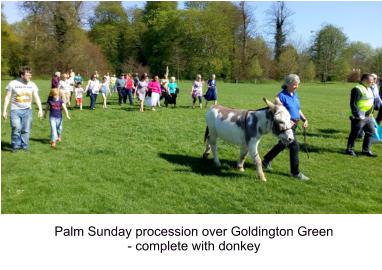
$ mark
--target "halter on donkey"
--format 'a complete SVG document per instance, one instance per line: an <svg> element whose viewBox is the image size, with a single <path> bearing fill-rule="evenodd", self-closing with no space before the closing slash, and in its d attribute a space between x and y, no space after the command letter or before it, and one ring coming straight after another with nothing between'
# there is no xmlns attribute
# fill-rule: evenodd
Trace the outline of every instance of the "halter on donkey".
<svg viewBox="0 0 382 270"><path fill-rule="evenodd" d="M215 164L220 167L220 162L218 158L216 143L218 137L228 142L242 146L237 166L240 171L244 171L244 164L246 156L249 152L257 169L259 180L266 181L262 168L261 161L258 152L258 145L263 135L271 132L277 137L286 145L290 143L295 139L291 129L292 125L290 121L290 114L277 98L274 104L265 98L263 98L268 107L255 111L234 109L220 105L216 105L211 107L206 114L205 118L207 123L207 126L204 140L207 141L206 149L202 157L206 160L212 149Z"/></svg>

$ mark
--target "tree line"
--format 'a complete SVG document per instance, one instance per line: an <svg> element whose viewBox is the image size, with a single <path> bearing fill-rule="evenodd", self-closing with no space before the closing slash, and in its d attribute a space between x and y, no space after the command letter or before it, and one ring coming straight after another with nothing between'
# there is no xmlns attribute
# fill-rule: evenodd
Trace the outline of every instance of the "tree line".
<svg viewBox="0 0 382 270"><path fill-rule="evenodd" d="M339 27L330 24L324 25L315 33L311 45L299 52L293 44L287 42L291 24L289 19L294 15L285 2L274 2L267 12L269 32L273 40L272 44L266 42L262 36L256 34L256 16L247 3L191 1L184 4L184 9L178 9L178 2L147 2L143 8L135 8L124 9L121 2L99 2L95 8L90 7L91 2L76 2L30 1L19 3L19 7L28 15L20 22L8 24L2 13L2 71L2 75L16 76L20 66L27 65L32 66L35 75L48 76L58 70L63 71L72 69L88 77L96 70L100 72L146 72L160 75L164 73L164 67L168 66L172 74L181 79L193 79L197 73L207 76L213 73L219 78L230 80L248 80L252 81L272 79L280 79L291 73L298 73L303 80L311 81L317 79L322 81L341 80L357 80L360 73L369 72L382 74L382 48L373 49L367 42L349 42L346 36Z"/></svg>

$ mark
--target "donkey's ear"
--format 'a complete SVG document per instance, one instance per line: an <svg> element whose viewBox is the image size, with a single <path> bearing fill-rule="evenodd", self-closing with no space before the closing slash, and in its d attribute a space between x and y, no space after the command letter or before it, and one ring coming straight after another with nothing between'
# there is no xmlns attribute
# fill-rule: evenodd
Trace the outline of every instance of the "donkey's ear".
<svg viewBox="0 0 382 270"><path fill-rule="evenodd" d="M276 96L275 99L275 104L278 105L283 105L280 100L278 96Z"/></svg>
<svg viewBox="0 0 382 270"><path fill-rule="evenodd" d="M267 99L268 98L263 97L263 99L269 108L273 110L275 109L275 104L274 104Z"/></svg>

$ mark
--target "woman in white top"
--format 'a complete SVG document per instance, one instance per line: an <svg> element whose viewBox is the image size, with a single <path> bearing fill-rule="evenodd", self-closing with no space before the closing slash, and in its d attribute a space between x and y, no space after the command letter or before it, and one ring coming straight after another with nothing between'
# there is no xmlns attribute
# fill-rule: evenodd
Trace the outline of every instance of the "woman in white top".
<svg viewBox="0 0 382 270"><path fill-rule="evenodd" d="M91 91L90 96L91 104L90 109L96 110L95 109L95 103L101 86L99 80L98 82L97 76L96 74L92 75L91 80L89 80L85 90L86 93L89 89Z"/></svg>
<svg viewBox="0 0 382 270"><path fill-rule="evenodd" d="M69 77L65 72L63 75L63 80L60 80L59 84L59 88L60 94L65 105L68 105L70 101L70 91L72 90L72 86L69 79L68 81L68 77Z"/></svg>
<svg viewBox="0 0 382 270"><path fill-rule="evenodd" d="M194 81L191 92L192 97L193 101L192 106L193 110L195 107L196 100L198 97L199 101L199 105L201 110L202 108L202 87L204 83L200 74L198 74L195 81Z"/></svg>

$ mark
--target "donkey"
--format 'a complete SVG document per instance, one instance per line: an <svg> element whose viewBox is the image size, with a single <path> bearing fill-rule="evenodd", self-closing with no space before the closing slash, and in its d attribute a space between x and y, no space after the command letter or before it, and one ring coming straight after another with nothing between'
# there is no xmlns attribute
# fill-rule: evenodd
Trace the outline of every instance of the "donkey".
<svg viewBox="0 0 382 270"><path fill-rule="evenodd" d="M268 107L256 111L235 109L219 105L212 106L207 112L205 117L207 125L204 141L207 142L206 149L202 158L206 160L212 149L215 164L219 166L221 165L218 158L216 145L218 137L228 142L241 146L240 156L236 166L240 171L244 171L244 164L248 151L257 169L258 176L262 181L266 181L262 168L262 164L258 152L258 145L263 135L271 132L281 140L285 146L294 141L290 114L277 97L274 104L264 97L263 99Z"/></svg>

